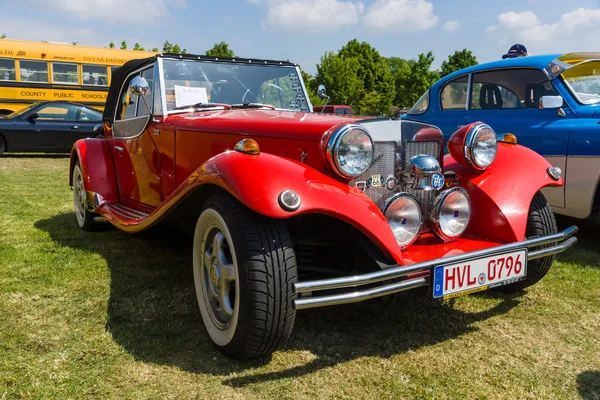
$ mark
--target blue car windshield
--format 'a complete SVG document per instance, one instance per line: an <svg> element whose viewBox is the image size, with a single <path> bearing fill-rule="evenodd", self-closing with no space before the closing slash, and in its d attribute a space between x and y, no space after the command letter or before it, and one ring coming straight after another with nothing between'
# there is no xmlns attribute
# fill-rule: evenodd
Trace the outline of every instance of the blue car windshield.
<svg viewBox="0 0 600 400"><path fill-rule="evenodd" d="M564 71L562 75L568 86L578 101L584 104L593 104L600 103L600 61L596 60L582 63Z"/></svg>

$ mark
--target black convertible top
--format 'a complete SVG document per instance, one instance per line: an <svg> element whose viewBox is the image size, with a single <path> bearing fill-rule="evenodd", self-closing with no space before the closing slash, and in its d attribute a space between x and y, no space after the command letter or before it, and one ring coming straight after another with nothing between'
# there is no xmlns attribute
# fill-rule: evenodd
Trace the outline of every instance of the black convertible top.
<svg viewBox="0 0 600 400"><path fill-rule="evenodd" d="M297 66L297 64L286 61L267 60L261 59L239 58L213 57L204 55L182 54L175 54L165 53L142 59L134 59L127 62L122 66L113 71L111 79L111 83L104 108L103 121L112 121L114 114L119 102L119 95L120 89L129 74L134 71L141 68L146 65L151 65L158 57L168 58L198 60L216 62L240 63L249 64L287 66Z"/></svg>

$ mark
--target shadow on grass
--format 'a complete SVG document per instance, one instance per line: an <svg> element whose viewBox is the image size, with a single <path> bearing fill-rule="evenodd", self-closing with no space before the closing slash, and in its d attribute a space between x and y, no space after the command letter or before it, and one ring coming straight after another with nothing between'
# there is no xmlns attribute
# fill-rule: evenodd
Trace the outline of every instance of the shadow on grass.
<svg viewBox="0 0 600 400"><path fill-rule="evenodd" d="M100 232L89 233L78 230L73 213L58 215L35 223L36 228L48 232L53 240L64 246L100 255L106 260L111 276L111 283L106 327L116 342L137 359L147 362L175 366L186 371L226 376L234 372L241 372L267 364L271 358L240 362L225 358L214 348L203 327L194 292L191 254L192 238L167 229L158 229L135 235L126 234L111 228ZM519 303L518 296L495 295L502 301L482 312L470 313L455 309L453 302L439 303L428 300L426 289L398 294L390 306L379 300L359 304L303 311L298 313L294 330L286 345L286 349L308 351L315 355L315 359L307 364L269 373L254 373L225 380L226 384L236 387L256 382L268 381L308 374L320 369L362 357L387 357L461 336L475 330L474 323L508 312Z"/></svg>
<svg viewBox="0 0 600 400"><path fill-rule="evenodd" d="M3 153L1 158L46 158L51 159L68 158L70 157L70 153Z"/></svg>
<svg viewBox="0 0 600 400"><path fill-rule="evenodd" d="M557 260L562 262L573 263L589 266L600 267L600 225L597 220L592 219L582 220L564 216L556 215L557 224L560 231L570 226L575 225L579 227L579 231L576 235L579 242L573 248L557 256Z"/></svg>
<svg viewBox="0 0 600 400"><path fill-rule="evenodd" d="M577 380L577 386L579 393L583 399L596 400L600 400L600 371L585 371L578 375Z"/></svg>

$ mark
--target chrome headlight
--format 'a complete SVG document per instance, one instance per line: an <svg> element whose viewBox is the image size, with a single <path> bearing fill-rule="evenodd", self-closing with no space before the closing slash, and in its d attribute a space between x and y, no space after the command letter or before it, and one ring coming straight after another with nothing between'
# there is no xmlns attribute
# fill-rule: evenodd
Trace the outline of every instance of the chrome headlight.
<svg viewBox="0 0 600 400"><path fill-rule="evenodd" d="M327 145L327 157L334 170L341 176L345 178L354 178L363 174L371 165L373 161L373 142L369 134L365 128L359 125L354 125L350 124L342 127L332 134Z"/></svg>
<svg viewBox="0 0 600 400"><path fill-rule="evenodd" d="M434 231L437 235L445 241L450 241L457 240L465 231L468 225L471 214L471 209L469 195L463 188L455 187L441 192L436 199L430 217Z"/></svg>
<svg viewBox="0 0 600 400"><path fill-rule="evenodd" d="M423 220L421 209L419 202L415 196L409 193L401 192L391 197L386 203L383 213L395 237L398 244L401 248L405 248L414 242L417 238L420 232Z"/></svg>
<svg viewBox="0 0 600 400"><path fill-rule="evenodd" d="M484 170L493 162L496 156L498 146L495 132L493 130L488 124L475 124L467 134L465 142L465 157L470 166L477 170Z"/></svg>

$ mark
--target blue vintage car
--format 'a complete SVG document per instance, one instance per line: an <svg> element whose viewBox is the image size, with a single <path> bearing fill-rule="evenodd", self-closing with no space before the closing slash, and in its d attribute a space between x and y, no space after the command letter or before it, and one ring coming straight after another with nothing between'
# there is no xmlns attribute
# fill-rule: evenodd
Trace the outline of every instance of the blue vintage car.
<svg viewBox="0 0 600 400"><path fill-rule="evenodd" d="M543 156L552 164L562 170L565 181L565 187L543 189L555 213L581 218L600 215L600 53L570 53L572 54L531 56L502 60L463 69L445 77L435 83L403 118L437 125L442 130L446 140L460 127L475 121L485 121L499 134L511 133L517 136L518 143L534 150Z"/></svg>

